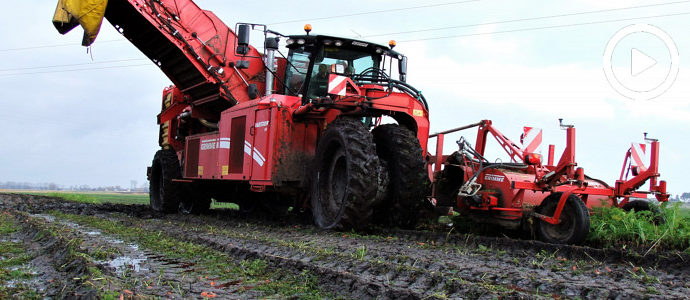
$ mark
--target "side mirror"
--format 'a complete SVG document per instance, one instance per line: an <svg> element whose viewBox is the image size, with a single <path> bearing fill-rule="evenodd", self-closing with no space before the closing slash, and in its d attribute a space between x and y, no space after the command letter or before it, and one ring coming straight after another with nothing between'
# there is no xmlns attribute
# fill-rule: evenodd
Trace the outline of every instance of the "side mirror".
<svg viewBox="0 0 690 300"><path fill-rule="evenodd" d="M406 56L403 56L402 59L399 60L399 70L400 80L404 82L406 81L407 68L407 64L408 60Z"/></svg>
<svg viewBox="0 0 690 300"><path fill-rule="evenodd" d="M238 27L237 37L238 39L237 45L236 52L241 55L246 55L249 51L250 30L250 26L247 24L240 24Z"/></svg>

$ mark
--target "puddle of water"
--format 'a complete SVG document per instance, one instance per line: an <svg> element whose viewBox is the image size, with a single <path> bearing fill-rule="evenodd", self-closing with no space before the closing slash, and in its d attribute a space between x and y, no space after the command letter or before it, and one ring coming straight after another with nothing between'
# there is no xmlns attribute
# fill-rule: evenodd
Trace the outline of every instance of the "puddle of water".
<svg viewBox="0 0 690 300"><path fill-rule="evenodd" d="M141 264L142 262L146 261L146 258L135 258L128 256L120 256L106 262L109 266L115 268L118 274L122 274L124 270L128 269L133 271L138 272L146 269L142 269Z"/></svg>
<svg viewBox="0 0 690 300"><path fill-rule="evenodd" d="M125 245L128 249L120 249L125 250L122 256L119 256L111 260L98 261L115 269L118 274L122 274L126 269L136 272L149 269L142 268L141 264L147 260L146 254L139 250L139 244L126 243L122 240L109 236L104 235L101 231L93 229L87 229L79 224L64 220L57 220L53 215L37 214L34 216L43 218L48 221L54 223L58 223L78 230L85 235L91 236L111 244Z"/></svg>
<svg viewBox="0 0 690 300"><path fill-rule="evenodd" d="M50 222L54 222L55 221L55 217L51 215L43 214L35 214L31 216L38 217L42 218Z"/></svg>
<svg viewBox="0 0 690 300"><path fill-rule="evenodd" d="M38 277L37 279L38 272L31 267L27 265L22 265L20 266L14 266L9 269L11 271L20 271L25 273L29 275L29 278L25 278L15 279L9 280L4 283L3 286L9 288L13 288L17 287L21 285L29 286L39 291L43 290L42 283L41 285Z"/></svg>

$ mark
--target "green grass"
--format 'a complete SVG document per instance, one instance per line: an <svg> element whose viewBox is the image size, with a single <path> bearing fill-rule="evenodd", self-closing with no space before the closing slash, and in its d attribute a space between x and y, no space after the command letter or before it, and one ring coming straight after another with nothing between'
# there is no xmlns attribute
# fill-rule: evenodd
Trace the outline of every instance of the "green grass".
<svg viewBox="0 0 690 300"><path fill-rule="evenodd" d="M687 218L690 218L690 208L681 207L678 209L679 215L680 215Z"/></svg>
<svg viewBox="0 0 690 300"><path fill-rule="evenodd" d="M149 204L149 196L146 194L128 194L106 193L97 193L75 192L29 192L28 194L44 196L57 197L70 201L94 204L108 203L123 204Z"/></svg>
<svg viewBox="0 0 690 300"><path fill-rule="evenodd" d="M683 250L690 253L690 219L687 209L682 208L678 205L665 205L659 208L660 213L658 215L649 211L639 212L628 212L615 208L596 208L591 217L591 227L588 242L598 245L624 248L629 246L660 250Z"/></svg>
<svg viewBox="0 0 690 300"><path fill-rule="evenodd" d="M106 193L74 192L29 192L28 194L44 196L56 197L75 202L94 204L110 203L119 204L136 204L149 205L149 195L147 194ZM226 203L213 201L211 207L213 209L217 209L222 208L238 210L239 209L238 205L231 203Z"/></svg>
<svg viewBox="0 0 690 300"><path fill-rule="evenodd" d="M268 295L277 294L282 298L291 297L310 299L317 299L330 296L324 294L318 289L316 284L317 278L313 275L306 272L299 275L281 274L274 270L268 268L265 261L257 259L235 262L233 258L222 252L198 244L182 241L178 237L168 235L164 232L152 232L140 227L127 226L115 221L89 216L69 214L53 211L51 215L95 228L123 239L132 241L153 252L162 254L169 258L194 262L198 266L202 266L209 275L218 276L217 281L226 281L241 280L246 288L263 291Z"/></svg>

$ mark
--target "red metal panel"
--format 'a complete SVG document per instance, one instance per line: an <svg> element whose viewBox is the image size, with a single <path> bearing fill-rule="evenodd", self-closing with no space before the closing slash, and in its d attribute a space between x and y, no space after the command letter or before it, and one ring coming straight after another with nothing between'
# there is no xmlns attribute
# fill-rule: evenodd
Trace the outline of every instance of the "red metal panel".
<svg viewBox="0 0 690 300"><path fill-rule="evenodd" d="M230 148L229 169L229 173L235 174L243 172L244 160L245 137L246 129L245 131L246 123L246 116L241 116L232 118L230 130Z"/></svg>
<svg viewBox="0 0 690 300"><path fill-rule="evenodd" d="M200 139L197 137L187 139L185 155L186 155L185 162L185 177L197 177L198 169L199 155Z"/></svg>
<svg viewBox="0 0 690 300"><path fill-rule="evenodd" d="M254 134L252 137L252 147L251 151L252 165L251 180L270 180L271 176L270 172L272 160L271 157L272 153L269 152L269 145L277 139L270 135L269 129L273 126L271 118L271 109L262 109L255 112L255 120L251 130Z"/></svg>
<svg viewBox="0 0 690 300"><path fill-rule="evenodd" d="M199 153L199 163L197 172L199 178L212 179L220 178L220 172L219 165L217 161L219 141L219 135L218 132L200 135Z"/></svg>

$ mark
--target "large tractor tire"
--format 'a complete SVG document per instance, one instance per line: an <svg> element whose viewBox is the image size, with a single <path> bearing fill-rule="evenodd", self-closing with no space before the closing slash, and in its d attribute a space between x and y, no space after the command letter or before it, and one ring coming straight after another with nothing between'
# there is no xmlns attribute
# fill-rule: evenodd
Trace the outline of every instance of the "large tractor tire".
<svg viewBox="0 0 690 300"><path fill-rule="evenodd" d="M383 201L376 207L374 220L385 225L396 226L407 229L414 228L419 218L421 208L427 195L430 182L425 167L424 154L417 137L411 130L396 124L387 124L376 127L372 132L376 146L377 153L380 159L385 162L389 181Z"/></svg>
<svg viewBox="0 0 690 300"><path fill-rule="evenodd" d="M324 229L336 229L341 230L366 228L370 222L373 210L373 204L377 191L379 162L371 134L358 119L342 117L331 123L320 138L316 151L315 162L315 170L312 181L311 194L311 202L312 212L316 225Z"/></svg>
<svg viewBox="0 0 690 300"><path fill-rule="evenodd" d="M177 212L182 192L181 187L171 180L181 178L181 173L179 161L177 155L173 150L162 149L157 151L152 162L152 167L150 177L150 206L154 211L166 213L172 213Z"/></svg>
<svg viewBox="0 0 690 300"><path fill-rule="evenodd" d="M536 226L537 237L544 242L558 244L579 244L584 240L589 232L590 224L589 212L584 202L577 195L571 194L566 201L561 214L559 224L552 224L538 219ZM562 194L562 192L553 193L546 197L542 203L537 207L536 212L549 217L553 216Z"/></svg>

